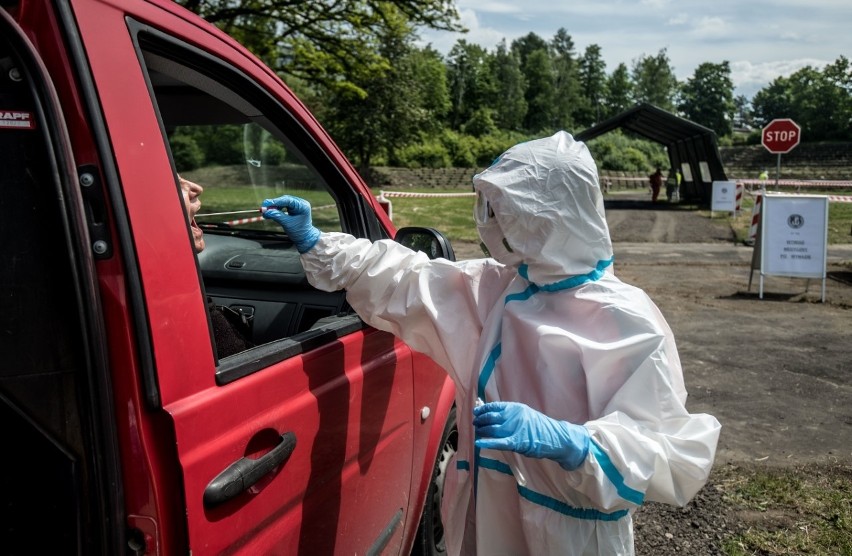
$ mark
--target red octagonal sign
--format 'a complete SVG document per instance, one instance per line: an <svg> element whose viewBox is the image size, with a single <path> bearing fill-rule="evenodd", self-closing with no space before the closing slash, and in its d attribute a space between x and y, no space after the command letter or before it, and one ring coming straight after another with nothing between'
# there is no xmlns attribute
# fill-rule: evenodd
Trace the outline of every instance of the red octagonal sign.
<svg viewBox="0 0 852 556"><path fill-rule="evenodd" d="M770 152L776 154L782 154L787 153L800 143L801 128L792 119L774 119L762 129L762 145Z"/></svg>

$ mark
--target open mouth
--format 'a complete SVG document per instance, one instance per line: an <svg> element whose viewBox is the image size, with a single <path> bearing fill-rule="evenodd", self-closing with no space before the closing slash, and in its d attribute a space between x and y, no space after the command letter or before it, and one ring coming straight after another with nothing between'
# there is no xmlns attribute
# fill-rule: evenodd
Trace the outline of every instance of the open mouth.
<svg viewBox="0 0 852 556"><path fill-rule="evenodd" d="M192 231L193 239L196 243L196 247L198 248L198 242L203 241L203 237L204 233L202 229L198 225L193 217L190 221L190 226Z"/></svg>

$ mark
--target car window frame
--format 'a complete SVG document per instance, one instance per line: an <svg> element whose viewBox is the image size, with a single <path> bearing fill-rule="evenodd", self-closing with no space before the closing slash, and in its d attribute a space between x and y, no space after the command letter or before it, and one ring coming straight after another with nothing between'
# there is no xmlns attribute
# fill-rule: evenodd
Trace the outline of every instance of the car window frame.
<svg viewBox="0 0 852 556"><path fill-rule="evenodd" d="M291 142L298 145L302 155L328 188L330 195L337 201L342 230L357 237L366 237L374 240L388 238L389 234L380 223L372 208L322 145L298 116L264 86L234 64L168 33L128 16L126 21L162 137L175 178L176 202L182 202L176 167L167 132L143 52L149 52L196 71L216 81L257 109L261 116L252 120L267 122ZM221 386L260 371L278 362L326 345L343 336L366 328L360 318L355 317L315 330L310 330L258 346L222 359L216 356L212 325L208 318L211 346L216 363L215 380ZM203 297L208 298L198 259L197 253L195 257L196 275ZM188 241L192 242L191 231L187 225Z"/></svg>

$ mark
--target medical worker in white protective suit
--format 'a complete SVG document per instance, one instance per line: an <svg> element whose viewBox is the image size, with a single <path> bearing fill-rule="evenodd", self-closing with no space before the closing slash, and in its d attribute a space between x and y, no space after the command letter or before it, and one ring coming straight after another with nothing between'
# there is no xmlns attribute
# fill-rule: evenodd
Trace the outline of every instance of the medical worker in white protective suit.
<svg viewBox="0 0 852 556"><path fill-rule="evenodd" d="M688 413L684 405L687 396L673 334L656 306L643 291L621 282L612 272L613 255L595 165L585 145L562 131L551 137L516 145L474 178L477 229L492 258L457 262L434 260L389 240L374 242L340 233L322 233L311 225L309 204L289 196L263 202L286 210L269 210L264 215L281 223L296 244L310 283L323 290L346 289L348 302L368 324L396 335L443 366L455 381L460 445L445 482L442 513L449 555L633 554L632 512L646 500L683 505L705 484L713 462L720 426L713 416Z"/></svg>

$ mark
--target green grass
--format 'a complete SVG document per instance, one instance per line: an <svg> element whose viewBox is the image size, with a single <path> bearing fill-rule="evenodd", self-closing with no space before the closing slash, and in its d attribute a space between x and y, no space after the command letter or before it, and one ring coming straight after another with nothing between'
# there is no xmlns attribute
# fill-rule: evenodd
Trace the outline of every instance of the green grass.
<svg viewBox="0 0 852 556"><path fill-rule="evenodd" d="M474 196L460 197L408 198L398 197L390 198L393 208L393 223L398 228L409 226L422 226L435 228L442 232L452 243L462 241L479 243L479 238L473 218L473 212ZM459 193L459 189L422 189L406 189L405 192L418 193ZM377 196L380 190L376 189L372 192Z"/></svg>
<svg viewBox="0 0 852 556"><path fill-rule="evenodd" d="M724 548L730 556L798 554L852 555L852 467L837 464L829 467L806 466L795 468L759 468L728 471L723 481L727 501L747 527L742 534L727 541Z"/></svg>

